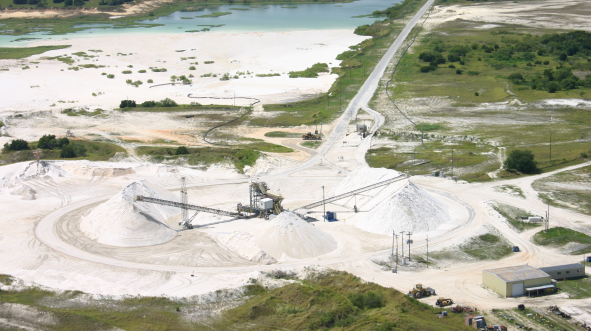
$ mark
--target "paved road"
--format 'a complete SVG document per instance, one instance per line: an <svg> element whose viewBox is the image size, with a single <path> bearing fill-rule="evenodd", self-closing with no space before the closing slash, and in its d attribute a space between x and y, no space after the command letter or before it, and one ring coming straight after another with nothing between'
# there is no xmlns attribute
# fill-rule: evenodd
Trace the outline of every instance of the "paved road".
<svg viewBox="0 0 591 331"><path fill-rule="evenodd" d="M303 170L319 163L325 156L332 147L344 134L352 118L354 118L360 107L372 115L375 119L371 132L375 132L384 122L384 117L377 112L369 108L368 104L378 87L388 65L396 53L400 48L412 30L433 4L435 0L429 0L407 24L400 34L381 59L353 99L350 102L344 113L335 121L335 128L325 142L319 149L317 154L288 170L275 174L269 177L280 177ZM360 144L356 153L356 158L358 165L366 165L365 159L365 155L371 144L371 137L368 137Z"/></svg>

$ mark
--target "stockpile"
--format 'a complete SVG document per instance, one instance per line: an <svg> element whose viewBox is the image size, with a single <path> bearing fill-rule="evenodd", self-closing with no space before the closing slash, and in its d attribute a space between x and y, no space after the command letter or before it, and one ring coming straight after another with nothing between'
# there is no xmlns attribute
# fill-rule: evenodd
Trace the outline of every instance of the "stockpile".
<svg viewBox="0 0 591 331"><path fill-rule="evenodd" d="M321 230L310 224L292 212L284 211L274 219L256 236L255 243L268 254L278 260L286 258L301 259L314 257L323 255L331 252L337 248L337 243L333 237Z"/></svg>
<svg viewBox="0 0 591 331"><path fill-rule="evenodd" d="M94 208L87 216L83 216L79 227L85 235L101 244L124 247L131 247L157 245L172 240L177 233L166 225L166 220L181 213L179 209L145 202L135 201L135 197L139 195L160 199L178 201L177 197L170 192L146 181L139 181L131 184L107 201Z"/></svg>
<svg viewBox="0 0 591 331"><path fill-rule="evenodd" d="M410 231L417 233L432 231L450 219L446 206L424 190L415 185L407 179L402 180L364 192L356 198L357 207L362 213L358 214L356 226L368 232L391 235L393 230L397 232L404 231ZM360 167L348 175L334 190L334 194L340 194L393 178L397 177L401 174L397 171L381 168ZM343 202L351 209L355 203L353 197Z"/></svg>

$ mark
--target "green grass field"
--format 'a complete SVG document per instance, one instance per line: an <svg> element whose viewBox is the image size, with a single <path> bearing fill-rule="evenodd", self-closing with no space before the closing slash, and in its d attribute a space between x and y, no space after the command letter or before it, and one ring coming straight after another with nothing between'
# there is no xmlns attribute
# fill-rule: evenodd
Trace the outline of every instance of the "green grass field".
<svg viewBox="0 0 591 331"><path fill-rule="evenodd" d="M84 159L92 161L107 161L113 157L117 153L126 153L126 150L119 146L111 143L106 142L83 140L71 140L72 143L81 144L86 148L86 152L85 156L73 158L60 158L60 149L47 150L43 149L43 160L79 160ZM37 142L29 143L31 150L13 151L6 153L0 153L0 159L6 163L12 163L35 160L37 159L33 154L33 150L36 149Z"/></svg>
<svg viewBox="0 0 591 331"><path fill-rule="evenodd" d="M48 46L26 47L0 47L0 59L19 59L28 57L34 55L43 53L48 51L62 49L70 47L70 45L63 45L61 46Z"/></svg>
<svg viewBox="0 0 591 331"><path fill-rule="evenodd" d="M558 248L570 243L576 243L589 245L585 248L577 251L570 252L575 255L591 252L591 237L583 233L562 227L554 227L556 228L551 228L547 231L543 230L535 234L532 239L535 244L545 246L553 246Z"/></svg>

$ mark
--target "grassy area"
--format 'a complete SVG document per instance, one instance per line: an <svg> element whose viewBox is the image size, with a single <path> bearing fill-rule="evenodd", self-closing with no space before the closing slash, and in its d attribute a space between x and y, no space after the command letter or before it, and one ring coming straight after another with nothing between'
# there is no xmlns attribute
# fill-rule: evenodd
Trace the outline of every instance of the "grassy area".
<svg viewBox="0 0 591 331"><path fill-rule="evenodd" d="M211 17L218 17L233 14L230 12L212 12L212 13L204 15L196 16L199 17L206 17L204 18Z"/></svg>
<svg viewBox="0 0 591 331"><path fill-rule="evenodd" d="M517 232L522 232L534 228L542 226L542 223L533 223L523 222L519 216L529 217L527 216L533 216L530 212L513 206L501 203L496 203L491 205L491 207L506 219L513 227Z"/></svg>
<svg viewBox="0 0 591 331"><path fill-rule="evenodd" d="M263 330L388 330L467 330L472 329L463 323L463 315L450 314L447 318L440 319L436 316L442 309L431 307L390 288L385 288L373 283L364 282L352 275L343 272L333 271L327 274L319 274L297 283L271 290L266 290L260 285L252 285L251 290L256 294L239 307L224 312L215 328L221 330L229 329L233 330L245 328Z"/></svg>
<svg viewBox="0 0 591 331"><path fill-rule="evenodd" d="M148 155L153 157L155 161L178 162L185 162L190 165L207 167L214 164L223 163L229 163L235 166L239 171L243 171L245 166L253 166L260 156L260 152L252 149L238 148L213 148L209 147L199 148L187 148L189 154L175 155L177 148L171 147L154 147L142 146L137 148L138 155Z"/></svg>
<svg viewBox="0 0 591 331"><path fill-rule="evenodd" d="M188 105L181 105L170 107L140 107L122 108L118 109L125 112L170 112L193 111L204 111L208 110L225 111L239 111L245 107L226 105Z"/></svg>
<svg viewBox="0 0 591 331"><path fill-rule="evenodd" d="M301 143L302 146L313 149L316 149L322 145L322 142L320 141L305 141Z"/></svg>
<svg viewBox="0 0 591 331"><path fill-rule="evenodd" d="M291 148L266 142L261 140L257 140L247 144L240 145L246 148L247 148L258 151L274 153L288 153L295 152Z"/></svg>
<svg viewBox="0 0 591 331"><path fill-rule="evenodd" d="M302 134L301 133L297 133L280 131L273 131L265 133L266 138L267 137L278 138L301 138L302 136Z"/></svg>
<svg viewBox="0 0 591 331"><path fill-rule="evenodd" d="M562 280L557 282L557 287L562 291L568 293L571 299L578 299L591 298L591 277L587 276L577 279L570 279Z"/></svg>
<svg viewBox="0 0 591 331"><path fill-rule="evenodd" d="M532 240L535 244L545 246L553 246L559 248L570 243L577 243L587 245L587 247L573 252L570 254L576 255L591 252L591 237L583 233L562 227L555 227L545 231L543 230L535 234L532 238Z"/></svg>
<svg viewBox="0 0 591 331"><path fill-rule="evenodd" d="M50 330L104 330L117 328L131 331L150 330L156 331L175 330L234 330L247 328L253 330L374 330L378 331L395 330L472 330L464 322L462 314L451 314L445 318L437 318L443 309L430 307L393 289L366 282L345 272L332 271L324 274L314 273L308 278L280 288L270 289L256 283L246 286L244 300L236 307L222 312L220 317L202 317L203 311L209 309L219 311L219 307L203 307L183 300L178 301L162 297L128 297L121 300L95 299L81 292L65 291L57 293L31 287L20 291L0 291L0 302L22 304L41 315L54 317L55 325L38 325L39 319L32 318L28 322L35 326ZM12 282L12 277L0 274L0 280L5 284ZM200 322L190 322L196 319Z"/></svg>
<svg viewBox="0 0 591 331"><path fill-rule="evenodd" d="M460 246L460 249L464 252L480 260L498 260L512 253L512 247L506 239L499 234L488 233L486 234L471 238L468 242Z"/></svg>
<svg viewBox="0 0 591 331"><path fill-rule="evenodd" d="M591 215L591 166L556 174L552 176L535 181L532 186L537 192L546 192L538 194L546 201L549 201L551 205L562 208L566 208Z"/></svg>
<svg viewBox="0 0 591 331"><path fill-rule="evenodd" d="M43 53L48 51L62 49L67 48L72 46L69 45L62 45L58 46L48 46L26 47L0 47L0 59L19 59L28 57L34 55Z"/></svg>
<svg viewBox="0 0 591 331"><path fill-rule="evenodd" d="M60 150L56 148L52 150L47 149L43 149L42 160L78 160L83 159L93 161L106 161L114 157L116 153L126 153L125 149L117 145L111 143L85 140L71 139L70 142L82 145L87 150L84 156L73 158L60 158ZM37 142L29 144L31 150L13 151L0 154L0 161L7 163L12 163L35 160L37 159L33 154L33 150L36 150Z"/></svg>

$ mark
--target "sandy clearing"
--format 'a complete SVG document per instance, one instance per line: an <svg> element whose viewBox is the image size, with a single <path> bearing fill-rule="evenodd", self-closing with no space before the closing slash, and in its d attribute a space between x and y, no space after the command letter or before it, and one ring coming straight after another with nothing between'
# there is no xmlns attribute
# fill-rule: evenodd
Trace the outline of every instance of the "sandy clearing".
<svg viewBox="0 0 591 331"><path fill-rule="evenodd" d="M69 48L48 52L21 60L0 60L0 67L10 70L1 72L0 87L11 97L2 103L0 110L30 111L35 110L57 110L75 107L111 109L118 107L121 100L128 98L141 102L148 100L159 100L168 97L180 103L187 104L194 100L187 98L188 94L195 96L229 97L252 96L262 99L263 103L295 100L327 91L335 80L337 75L322 74L317 78L289 78L287 72L302 70L318 62L329 63L329 66L339 66L335 56L367 38L353 34L353 29L306 31L256 33L224 33L169 35L140 35L102 36L98 34L92 38L76 38L35 42L31 45L73 45ZM194 75L192 85L168 85L149 88L153 85L170 83L170 76ZM72 66L47 57L69 55L76 61ZM251 73L226 81L221 81L220 77L227 72L233 76L238 72ZM105 66L101 68L81 68L77 71L67 69L82 64ZM137 87L125 83L129 78L133 81L141 80L143 84ZM264 74L279 73L280 77L256 77L255 74ZM167 68L167 72L152 72L150 67ZM249 105L249 101L237 99L236 105ZM86 52L87 57L70 55L77 52ZM102 72L116 75L112 80L104 76ZM196 100L202 103L220 103L220 101ZM199 77L211 73L219 77ZM121 74L126 70L131 70L132 74ZM148 84L147 79L153 79L154 84ZM205 65L204 61L216 61ZM146 69L146 74L137 72ZM95 53L88 50L102 50ZM188 70L191 65L196 70ZM27 66L31 69L20 69Z"/></svg>

